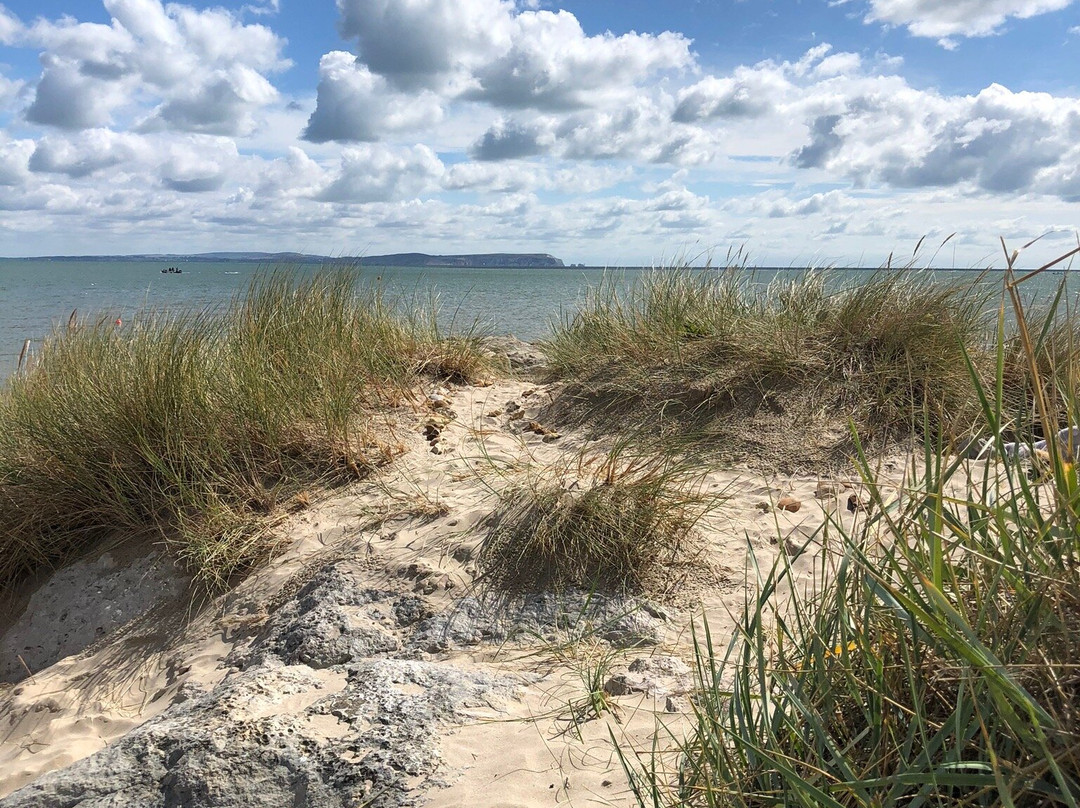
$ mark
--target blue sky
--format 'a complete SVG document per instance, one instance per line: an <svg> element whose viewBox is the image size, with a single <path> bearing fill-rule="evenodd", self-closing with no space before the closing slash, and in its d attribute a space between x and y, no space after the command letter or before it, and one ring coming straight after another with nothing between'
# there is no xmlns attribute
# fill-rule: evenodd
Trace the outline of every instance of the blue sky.
<svg viewBox="0 0 1080 808"><path fill-rule="evenodd" d="M880 264L891 254L907 257L924 235L924 263L947 235L956 234L934 261L943 265L1000 265L999 236L1016 245L1043 235L1030 260L1075 246L1080 214L1080 0L705 0L659 3L642 0L276 0L162 3L157 0L0 0L0 255L283 250L329 253L548 251L568 261L604 265L652 264L745 248L757 264Z"/></svg>

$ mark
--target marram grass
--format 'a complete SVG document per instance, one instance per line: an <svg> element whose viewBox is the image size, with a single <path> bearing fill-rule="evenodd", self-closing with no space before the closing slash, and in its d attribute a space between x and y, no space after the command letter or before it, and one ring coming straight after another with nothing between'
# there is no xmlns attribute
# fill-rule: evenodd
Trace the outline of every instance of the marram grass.
<svg viewBox="0 0 1080 808"><path fill-rule="evenodd" d="M965 370L965 349L984 367L993 306L988 284L943 282L917 270L881 272L831 288L828 271L810 271L794 280L776 280L762 288L746 270L699 270L678 268L649 272L622 293L608 282L590 290L580 310L557 323L546 347L553 376L568 382L561 401L583 420L619 425L630 419L660 425L673 440L693 440L746 456L764 466L774 462L788 468L815 462L817 448L805 438L831 431L841 435L841 447L821 446L823 460L843 459L851 452L846 423L854 421L861 437L879 445L893 438L910 436L926 411L934 434L964 435L979 413Z"/></svg>
<svg viewBox="0 0 1080 808"><path fill-rule="evenodd" d="M503 593L576 590L613 592L640 591L658 593L668 592L678 579L673 573L674 568L699 562L702 548L694 530L701 519L720 500L720 495L705 495L701 486L703 469L690 461L632 451L626 437L605 452L579 455L577 462L544 468L499 492L500 504L483 526L487 532L477 558L483 584Z"/></svg>
<svg viewBox="0 0 1080 808"><path fill-rule="evenodd" d="M217 588L266 558L272 547L270 522L282 503L310 486L356 478L391 458L397 450L386 411L406 400L424 376L449 375L465 380L486 372L486 361L473 338L440 336L431 311L401 308L351 271L325 271L308 277L282 272L255 280L247 292L223 309L184 314L148 313L119 329L108 318L97 323L72 322L48 338L34 364L11 379L0 395L0 579L6 583L41 567L58 564L108 537L141 533L164 543L206 587Z"/></svg>
<svg viewBox="0 0 1080 808"><path fill-rule="evenodd" d="M856 529L837 520L826 522L818 543L835 549L821 558L818 591L807 594L790 584L791 570L783 553L771 570L756 570L734 636L726 648L717 646L706 625L696 638L698 689L689 733L670 733L649 753L619 752L639 806L1076 806L1080 801L1080 483L1069 447L1049 446L1049 460L1029 472L1019 464L975 463L948 455L945 444L927 435L913 472L898 491L886 485L860 451L857 466L871 492L876 514ZM1016 308L1018 349L1010 356L1002 311L989 379L967 358L968 385L979 406L980 425L1002 452L1005 431L1030 432L1032 410L1044 420L1058 409L1080 419L1075 375L1058 363L1040 370L1045 339L1059 329L1070 333L1073 324L1026 318L1011 270L1006 277L1008 298ZM1011 409L1005 387L1010 362L1021 362L1039 392L1029 406Z"/></svg>

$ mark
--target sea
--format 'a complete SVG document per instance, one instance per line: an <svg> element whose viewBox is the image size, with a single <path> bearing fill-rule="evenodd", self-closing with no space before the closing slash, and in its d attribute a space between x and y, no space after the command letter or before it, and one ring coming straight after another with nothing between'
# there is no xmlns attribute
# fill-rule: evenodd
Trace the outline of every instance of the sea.
<svg viewBox="0 0 1080 808"><path fill-rule="evenodd" d="M247 289L253 278L282 268L255 262L187 262L166 264L162 261L69 261L49 259L0 259L0 380L12 374L25 345L32 355L50 330L66 323L74 310L80 318L133 319L146 310L175 310L224 306ZM360 269L362 279L381 284L392 299L438 302L442 329L487 334L512 334L528 342L545 338L559 319L574 315L589 288L602 282L625 288L646 268L412 268L371 266ZM761 268L738 270L750 274L752 282L764 285L778 276L801 274L805 269ZM986 274L979 270L951 270L937 274L952 280L977 280L1000 285L1000 273ZM1047 298L1066 275L1060 272L1047 272L1037 278L1028 291ZM868 270L830 270L836 283L870 274ZM290 271L303 273L320 271L318 264L284 267ZM179 273L161 272L171 266L181 269Z"/></svg>

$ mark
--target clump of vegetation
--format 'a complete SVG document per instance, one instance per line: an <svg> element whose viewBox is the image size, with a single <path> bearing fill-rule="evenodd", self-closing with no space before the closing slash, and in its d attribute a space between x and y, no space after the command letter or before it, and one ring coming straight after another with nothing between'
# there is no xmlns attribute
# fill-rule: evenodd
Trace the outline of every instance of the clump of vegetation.
<svg viewBox="0 0 1080 808"><path fill-rule="evenodd" d="M271 548L268 517L285 501L319 481L327 484L359 477L397 453L385 412L409 397L424 376L450 374L466 380L487 370L475 339L439 336L432 313L402 308L387 300L379 287L362 284L352 271L325 271L308 277L282 272L255 281L245 295L221 310L176 314L148 312L120 329L108 317L96 323L73 321L47 339L36 362L10 380L0 395L0 579L6 583L32 570L60 562L108 535L139 532L165 542L207 588L220 586L266 557Z"/></svg>
<svg viewBox="0 0 1080 808"><path fill-rule="evenodd" d="M488 521L486 537L481 546L478 561L484 583L502 592L564 591L573 588L595 591L667 591L678 581L671 569L692 559L701 550L694 537L694 528L715 499L700 492L700 476L688 464L659 456L628 457L625 444L594 460L582 458L575 473L548 469L501 493L503 503Z"/></svg>
<svg viewBox="0 0 1080 808"><path fill-rule="evenodd" d="M970 464L962 458L947 460L943 445L927 436L918 473L898 493L879 481L862 453L858 465L875 503L875 516L857 531L837 520L826 524L823 545L840 551L822 557L819 590L807 595L792 585L786 555L758 578L727 651L714 646L707 629L697 642L698 693L690 736L674 739L675 756L646 755L643 764L625 754L622 759L639 805L815 806L956 805L1076 806L1080 800L1080 667L1080 480L1067 447L1049 446L1048 472L1032 480L1019 465ZM1037 396L1035 407L1043 416L1060 408L1079 419L1074 375L1040 376L1039 336L1056 328L1049 320L1030 328L1010 270L1008 292L1017 313L1018 341ZM989 384L969 362L968 385L1000 455L1005 428L1025 431L1025 410L1011 411L1003 391L1008 355L1002 320Z"/></svg>
<svg viewBox="0 0 1080 808"><path fill-rule="evenodd" d="M829 455L830 447L822 447L821 460L844 460L850 451L846 426L853 419L864 439L875 440L910 434L928 412L934 433L964 434L979 408L967 380L964 351L984 364L987 327L988 286L937 282L921 271L890 271L842 284L833 284L827 272L808 272L796 280L777 280L762 289L748 271L673 269L648 273L624 294L606 283L590 292L580 311L558 323L546 349L553 374L569 382L561 401L580 417L596 421L652 420L685 437L690 436L768 461L815 460L815 446L807 444L806 431L820 434L831 426L844 437L842 451Z"/></svg>

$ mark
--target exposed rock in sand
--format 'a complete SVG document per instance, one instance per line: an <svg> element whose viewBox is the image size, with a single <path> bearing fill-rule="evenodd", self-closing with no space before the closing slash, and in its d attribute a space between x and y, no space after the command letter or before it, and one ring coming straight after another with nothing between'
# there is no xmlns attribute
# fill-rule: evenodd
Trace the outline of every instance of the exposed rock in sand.
<svg viewBox="0 0 1080 808"><path fill-rule="evenodd" d="M851 488L850 484L839 481L829 480L821 480L815 488L814 496L818 499L834 499L840 496L842 492Z"/></svg>
<svg viewBox="0 0 1080 808"><path fill-rule="evenodd" d="M674 696L684 696L692 691L694 683L689 666L677 657L661 655L654 657L642 657L632 661L626 672L618 673L609 678L604 687L605 692L615 696L637 693L643 693L658 699Z"/></svg>
<svg viewBox="0 0 1080 808"><path fill-rule="evenodd" d="M847 500L846 507L849 512L854 513L867 510L867 504L864 498L855 493L849 495Z"/></svg>
<svg viewBox="0 0 1080 808"><path fill-rule="evenodd" d="M41 779L1 801L3 808L70 805L211 806L222 808L257 806L405 806L418 804L427 779L438 770L437 728L459 721L459 709L513 698L529 678L418 660L423 655L456 647L547 635L585 623L616 647L660 642L669 613L632 598L536 595L508 608L467 596L448 612L433 614L431 606L415 595L367 586L363 570L351 559L327 563L265 623L250 645L224 660L237 671L207 692L185 687L166 711L97 754Z"/></svg>
<svg viewBox="0 0 1080 808"><path fill-rule="evenodd" d="M589 635L600 638L616 648L631 648L662 643L674 612L635 597L613 597L575 592L558 595L547 593L533 594L507 604L470 596L461 599L453 608L423 621L412 641L419 650L434 653L477 645L484 642L501 643L514 639L544 639L557 630L572 630L579 625L587 626Z"/></svg>
<svg viewBox="0 0 1080 808"><path fill-rule="evenodd" d="M343 670L343 685L304 666L287 666L273 658L257 666L232 676L208 693L193 693L102 752L43 778L0 801L2 808L35 808L119 806L209 808L330 808L361 805L383 808L420 804L424 792L416 787L438 770L439 758L434 739L437 726L459 720L459 711L475 702L512 698L522 680L424 662L381 659L360 660Z"/></svg>
<svg viewBox="0 0 1080 808"><path fill-rule="evenodd" d="M69 805L96 806L119 805L239 808L288 805L315 808L358 805L403 806L418 804L421 783L438 769L437 727L457 721L460 708L512 698L526 679L422 661L391 658L402 645L391 629L412 625L423 611L414 598L363 587L347 561L328 564L279 611L247 651L227 661L243 667L208 692L183 688L171 707L103 751L37 781L0 802L2 808Z"/></svg>

